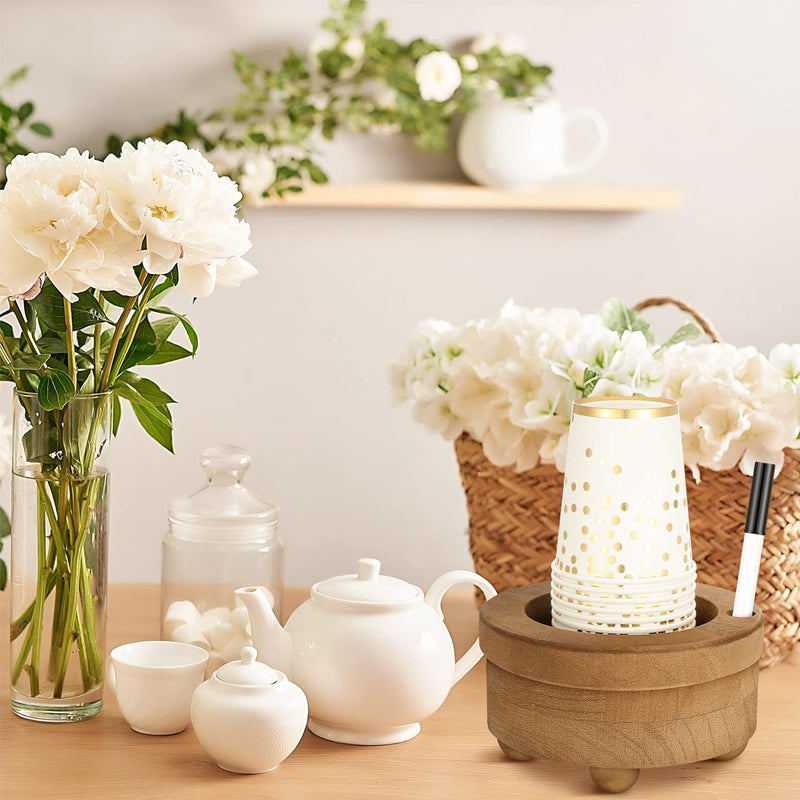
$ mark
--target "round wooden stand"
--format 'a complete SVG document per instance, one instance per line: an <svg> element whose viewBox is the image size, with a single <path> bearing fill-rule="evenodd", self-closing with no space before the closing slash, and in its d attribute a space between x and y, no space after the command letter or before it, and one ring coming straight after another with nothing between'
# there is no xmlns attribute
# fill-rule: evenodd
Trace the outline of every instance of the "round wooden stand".
<svg viewBox="0 0 800 800"><path fill-rule="evenodd" d="M709 759L727 760L741 754L755 729L759 655L762 647L762 616L758 608L752 618L732 618L733 592L699 583L696 590L697 626L687 631L642 635L602 635L561 630L551 627L549 581L503 592L484 605L480 614L480 641L487 660L488 727L505 753L514 760L545 759L587 766L596 785L607 792L622 792L633 786L642 768L670 766Z"/></svg>

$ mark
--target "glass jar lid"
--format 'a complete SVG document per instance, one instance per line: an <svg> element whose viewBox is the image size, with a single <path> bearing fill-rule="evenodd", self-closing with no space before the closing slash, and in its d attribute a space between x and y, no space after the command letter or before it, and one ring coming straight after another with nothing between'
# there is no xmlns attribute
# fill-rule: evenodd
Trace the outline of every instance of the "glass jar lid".
<svg viewBox="0 0 800 800"><path fill-rule="evenodd" d="M200 462L208 474L207 486L192 494L175 500L169 508L169 519L172 533L179 538L208 541L213 540L237 541L262 540L269 538L277 527L279 514L277 506L254 496L242 483L242 478L251 462L250 454L240 448L228 445L209 447L202 451Z"/></svg>
<svg viewBox="0 0 800 800"><path fill-rule="evenodd" d="M419 601L423 595L422 590L412 584L400 579L380 574L380 560L364 557L357 562L357 573L335 577L319 582L312 587L312 595L320 599L372 605L383 607L403 605Z"/></svg>

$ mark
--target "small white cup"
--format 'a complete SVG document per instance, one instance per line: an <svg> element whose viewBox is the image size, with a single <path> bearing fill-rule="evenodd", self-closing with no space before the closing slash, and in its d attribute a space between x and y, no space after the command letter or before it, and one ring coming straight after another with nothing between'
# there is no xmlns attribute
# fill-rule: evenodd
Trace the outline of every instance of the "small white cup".
<svg viewBox="0 0 800 800"><path fill-rule="evenodd" d="M181 732L189 724L192 694L204 679L204 674L209 655L206 650L191 644L167 641L143 641L123 645L112 650L107 663L107 676L108 682L117 699L122 715L135 732L152 735L166 735Z"/></svg>

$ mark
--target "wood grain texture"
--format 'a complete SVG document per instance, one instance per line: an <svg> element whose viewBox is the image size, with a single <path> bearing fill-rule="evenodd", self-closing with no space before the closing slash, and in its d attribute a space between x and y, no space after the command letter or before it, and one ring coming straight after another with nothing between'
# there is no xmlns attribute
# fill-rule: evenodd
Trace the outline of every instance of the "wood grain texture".
<svg viewBox="0 0 800 800"><path fill-rule="evenodd" d="M283 800L350 800L357 797L378 800L470 800L474 798L596 798L598 794L585 768L546 761L512 762L501 751L486 725L486 689L483 662L459 683L436 714L423 723L421 736L400 745L361 748L326 742L307 732L295 753L271 775L238 776L223 772L203 753L192 730L166 738L137 735L126 726L108 692L105 709L94 720L68 725L47 725L20 720L11 713L8 699L7 636L0 641L0 799L17 800L57 797L61 800L218 800L225 797ZM735 760L643 771L629 797L710 800L722 797L779 800L796 799L800 776L800 666L784 663L760 674L758 729L744 753ZM158 635L159 593L157 585L113 585L110 592L109 647ZM477 633L477 616L471 592L446 597L446 613L460 653ZM8 592L0 594L0 625L8 629ZM285 599L290 610L308 594L300 590L289 590Z"/></svg>
<svg viewBox="0 0 800 800"><path fill-rule="evenodd" d="M473 185L468 183L446 183L418 181L378 183L309 185L302 193L288 194L278 200L262 200L252 203L257 207L275 208L288 207L310 207L428 209L625 212L649 210L676 209L683 205L683 197L680 191L666 188L574 185L548 185L534 191L514 192Z"/></svg>
<svg viewBox="0 0 800 800"><path fill-rule="evenodd" d="M490 730L505 746L538 759L548 759L599 768L638 769L684 764L724 756L745 746L755 730L762 624L760 612L745 620L730 616L734 593L715 587L697 585L698 626L687 631L650 635L593 635L555 629L550 624L549 581L508 591L486 603L480 614L481 643L487 657L488 722Z"/></svg>

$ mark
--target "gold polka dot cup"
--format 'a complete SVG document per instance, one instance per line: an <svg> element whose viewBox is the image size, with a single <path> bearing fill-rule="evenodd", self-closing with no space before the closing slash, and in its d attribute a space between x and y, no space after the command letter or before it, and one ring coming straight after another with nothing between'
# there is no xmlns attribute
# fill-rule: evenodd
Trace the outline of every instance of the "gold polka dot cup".
<svg viewBox="0 0 800 800"><path fill-rule="evenodd" d="M671 602L684 608L690 594L693 614L695 565L692 556L680 429L677 403L668 399L637 397L607 397L582 400L575 403L569 437L557 551L552 570L554 581L570 584L588 582L590 592L624 587L635 593L638 582L643 589L663 584L664 592L649 592L654 603ZM689 578L690 589L674 594L675 584L686 583Z"/></svg>

